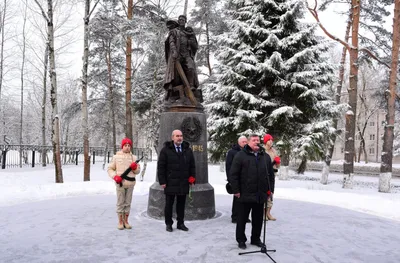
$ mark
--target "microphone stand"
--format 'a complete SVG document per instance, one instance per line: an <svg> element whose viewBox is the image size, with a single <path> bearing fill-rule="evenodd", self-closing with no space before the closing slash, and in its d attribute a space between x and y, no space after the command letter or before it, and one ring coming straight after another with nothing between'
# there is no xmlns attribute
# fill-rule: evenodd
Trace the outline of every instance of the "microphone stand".
<svg viewBox="0 0 400 263"><path fill-rule="evenodd" d="M262 253L266 255L270 258L272 262L276 263L276 261L267 253L270 252L276 252L276 250L274 249L268 250L266 244L265 240L266 238L266 230L267 212L267 205L265 201L264 204L264 212L263 235L263 240L262 245L260 250L255 251L245 252L239 253L239 255L251 254L256 253Z"/></svg>

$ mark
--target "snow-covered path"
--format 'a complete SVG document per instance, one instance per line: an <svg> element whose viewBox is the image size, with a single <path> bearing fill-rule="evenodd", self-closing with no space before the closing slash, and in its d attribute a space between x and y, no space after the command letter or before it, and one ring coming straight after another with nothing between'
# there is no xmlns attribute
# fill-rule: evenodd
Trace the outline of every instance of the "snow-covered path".
<svg viewBox="0 0 400 263"><path fill-rule="evenodd" d="M120 231L116 230L115 195L97 195L65 198L20 204L0 208L0 262L150 262L211 262L271 262L266 256L260 253L239 256L235 235L235 225L230 222L231 195L216 195L216 206L219 216L211 220L186 222L190 232L183 232L175 229L172 233L166 232L164 222L149 218L145 215L148 195L134 195L131 223L134 229ZM391 263L399 263L400 222L382 218L337 207L275 198L274 215L279 219L275 222L268 223L267 247L278 251L270 255L279 263L291 263L298 262L311 263L315 262L366 263L370 262ZM248 243L247 251L259 250ZM247 235L250 240L250 228L248 224Z"/></svg>

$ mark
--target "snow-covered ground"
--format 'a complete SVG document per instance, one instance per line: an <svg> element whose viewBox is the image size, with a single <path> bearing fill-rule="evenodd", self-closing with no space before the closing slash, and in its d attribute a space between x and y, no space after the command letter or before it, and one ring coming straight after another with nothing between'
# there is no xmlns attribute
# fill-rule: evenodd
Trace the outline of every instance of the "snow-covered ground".
<svg viewBox="0 0 400 263"><path fill-rule="evenodd" d="M166 232L163 220L150 219L146 214L149 187L154 182L156 162L151 162L148 166L144 182L138 181L134 191L131 223L134 229L121 231L116 230L117 219L115 212L115 187L100 164L91 167L91 182L82 182L82 166L64 166L64 184L55 184L53 167L0 170L0 262L222 262L270 262L267 256L260 253L240 256L235 239L235 225L229 222L232 197L225 192L225 174L219 171L219 166L209 165L209 180L215 191L217 216L213 219L202 221L188 221L189 232L175 231L171 233ZM400 188L400 179L392 179L392 194L378 193L378 178L356 176L354 190L341 189L341 174L331 174L329 185L320 185L318 172L308 172L304 175L292 174L289 181L277 180L273 213L278 218L277 222L269 222L267 229L267 246L278 251L270 255L278 262L325 262L400 262ZM245 252L259 249L249 244ZM251 231L249 225L246 232L249 240Z"/></svg>

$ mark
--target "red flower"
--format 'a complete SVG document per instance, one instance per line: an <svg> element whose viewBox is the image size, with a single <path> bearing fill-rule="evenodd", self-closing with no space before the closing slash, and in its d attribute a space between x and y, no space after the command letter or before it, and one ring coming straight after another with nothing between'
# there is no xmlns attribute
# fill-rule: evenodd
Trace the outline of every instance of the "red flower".
<svg viewBox="0 0 400 263"><path fill-rule="evenodd" d="M191 175L188 179L189 184L194 184L195 180L196 179L192 176Z"/></svg>
<svg viewBox="0 0 400 263"><path fill-rule="evenodd" d="M268 197L269 196L271 195L271 191L269 189L267 192Z"/></svg>
<svg viewBox="0 0 400 263"><path fill-rule="evenodd" d="M131 171L135 171L137 169L138 165L136 162L132 162L130 166L130 168L133 170Z"/></svg>

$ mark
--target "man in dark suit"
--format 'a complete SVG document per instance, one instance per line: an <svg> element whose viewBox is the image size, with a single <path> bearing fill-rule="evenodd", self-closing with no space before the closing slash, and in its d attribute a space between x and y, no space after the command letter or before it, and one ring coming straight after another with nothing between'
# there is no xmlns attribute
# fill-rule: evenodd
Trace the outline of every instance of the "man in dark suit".
<svg viewBox="0 0 400 263"><path fill-rule="evenodd" d="M245 249L247 239L245 233L246 222L251 209L252 215L252 225L251 244L261 247L263 244L260 239L261 232L262 228L264 203L266 202L268 197L274 190L274 173L271 160L269 156L260 145L260 140L259 136L254 134L249 137L248 144L244 146L243 150L237 153L233 160L229 175L229 179L232 186L232 190L234 194L238 199L238 219L236 227L236 238L239 248Z"/></svg>
<svg viewBox="0 0 400 263"><path fill-rule="evenodd" d="M188 231L188 229L184 223L184 217L186 196L189 192L189 184L194 184L196 173L194 156L188 142L183 141L183 136L181 130L174 130L172 133L172 141L165 142L158 159L157 168L157 173L159 184L163 187L166 198L165 209L165 217L166 229L169 233L173 231L172 227L173 223L172 216L173 205L176 197L177 201L176 209L177 217L177 229Z"/></svg>
<svg viewBox="0 0 400 263"><path fill-rule="evenodd" d="M237 153L243 149L243 148L247 143L247 137L245 136L240 136L238 139L238 143L233 145L231 149L228 152L226 157L225 166L226 174L228 182L229 182L229 173L232 163L234 157ZM231 219L232 223L237 223L237 197L233 195L232 210ZM249 218L247 222L251 222Z"/></svg>

